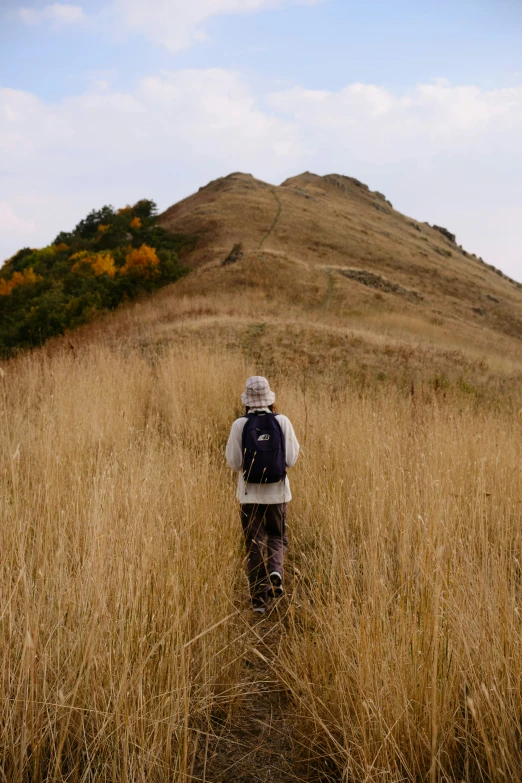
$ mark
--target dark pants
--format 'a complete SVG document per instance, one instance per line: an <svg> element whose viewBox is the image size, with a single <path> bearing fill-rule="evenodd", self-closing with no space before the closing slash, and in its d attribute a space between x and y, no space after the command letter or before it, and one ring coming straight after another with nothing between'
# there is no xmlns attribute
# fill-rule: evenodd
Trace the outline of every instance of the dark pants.
<svg viewBox="0 0 522 783"><path fill-rule="evenodd" d="M263 603L268 599L269 585L268 575L277 570L283 577L283 558L288 545L288 541L286 533L286 503L279 504L241 504L241 521L245 539L247 559L247 570L249 581L251 598L254 605ZM265 547L267 556L265 561Z"/></svg>

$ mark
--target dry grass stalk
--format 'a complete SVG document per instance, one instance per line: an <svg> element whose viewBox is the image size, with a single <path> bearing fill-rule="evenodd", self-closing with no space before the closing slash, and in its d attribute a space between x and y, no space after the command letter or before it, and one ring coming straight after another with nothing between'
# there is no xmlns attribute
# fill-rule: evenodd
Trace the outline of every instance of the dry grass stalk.
<svg viewBox="0 0 522 783"><path fill-rule="evenodd" d="M243 577L240 533L233 501L233 480L224 465L223 449L244 377L257 369L229 351L205 352L199 343L150 353L126 346L124 351L94 343L47 359L42 352L21 360L2 378L0 507L3 560L0 570L2 692L0 755L4 781L189 780L199 738L210 735L216 713L227 716L241 692L240 638L250 632L230 619ZM520 434L516 407L489 409L466 396L410 396L409 392L368 390L323 376L319 384L310 376L274 378L280 408L292 418L304 449L294 473L289 574L295 575L288 617L290 628L275 668L294 696L296 727L313 755L328 760L322 774L353 781L444 779L489 780L516 779L522 767L521 621Z"/></svg>

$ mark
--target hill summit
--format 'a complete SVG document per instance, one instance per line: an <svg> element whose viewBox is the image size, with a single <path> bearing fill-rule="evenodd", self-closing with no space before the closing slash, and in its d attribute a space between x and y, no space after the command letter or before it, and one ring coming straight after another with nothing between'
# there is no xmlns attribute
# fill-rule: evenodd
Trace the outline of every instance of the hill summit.
<svg viewBox="0 0 522 783"><path fill-rule="evenodd" d="M248 346L259 362L269 354L275 364L283 357L306 365L343 367L359 374L371 371L383 375L400 372L410 377L427 368L440 377L462 375L478 379L489 372L518 375L522 368L522 286L461 247L451 228L430 225L399 213L385 195L350 177L335 174L320 176L306 172L275 186L261 181L248 174L236 173L214 180L158 217L161 225L171 232L198 236L196 247L183 261L197 271L170 289L174 297L197 297L206 317L190 319L191 329L213 341L224 339L227 345ZM160 331L164 338L173 325ZM159 294L165 305L168 294Z"/></svg>
<svg viewBox="0 0 522 783"><path fill-rule="evenodd" d="M247 174L237 173L216 180L166 211L160 218L161 225L175 233L196 234L199 238L198 247L187 262L192 266L203 267L215 262L230 263L262 252L264 257L305 266L323 277L333 274L334 288L339 288L341 277L349 281L350 300L357 302L368 298L360 286L386 294L387 309L401 310L406 302L416 305L415 314L427 311L522 338L522 286L464 250L456 241L455 235L446 228L418 222L396 211L386 197L354 178L338 175L318 176L307 172L275 186L269 185Z"/></svg>

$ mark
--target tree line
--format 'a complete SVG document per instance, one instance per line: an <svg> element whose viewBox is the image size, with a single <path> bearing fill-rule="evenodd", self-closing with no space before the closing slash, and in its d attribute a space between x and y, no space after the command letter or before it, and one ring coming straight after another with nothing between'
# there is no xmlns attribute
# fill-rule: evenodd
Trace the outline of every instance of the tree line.
<svg viewBox="0 0 522 783"><path fill-rule="evenodd" d="M172 234L157 224L157 206L152 200L142 199L134 205L115 210L111 205L92 211L70 232L61 232L50 246L40 249L22 248L0 268L0 355L7 358L20 349L41 345L48 338L59 335L91 320L99 314L113 309L125 301L179 279L188 270L180 263L179 254L194 245L195 238L179 234Z"/></svg>

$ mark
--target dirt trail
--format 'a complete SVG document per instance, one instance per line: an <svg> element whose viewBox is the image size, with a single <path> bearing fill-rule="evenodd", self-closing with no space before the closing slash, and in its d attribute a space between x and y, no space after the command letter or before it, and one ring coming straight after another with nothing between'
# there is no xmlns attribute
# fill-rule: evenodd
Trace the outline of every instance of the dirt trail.
<svg viewBox="0 0 522 783"><path fill-rule="evenodd" d="M285 628L285 609L286 599L282 599L261 619L244 619L245 625L238 624L238 636L243 636L241 641L243 665L241 688L243 694L228 723L215 722L211 739L201 744L196 756L191 779L208 783L221 783L229 780L235 783L292 783L308 781L312 779L302 762L302 742L295 732L289 719L288 696L274 669Z"/></svg>
<svg viewBox="0 0 522 783"><path fill-rule="evenodd" d="M277 204L277 211L273 221L270 227L265 235L260 242L258 250L262 249L264 244L276 228L280 218L282 209L282 205L279 197L274 189L271 189L272 194Z"/></svg>

